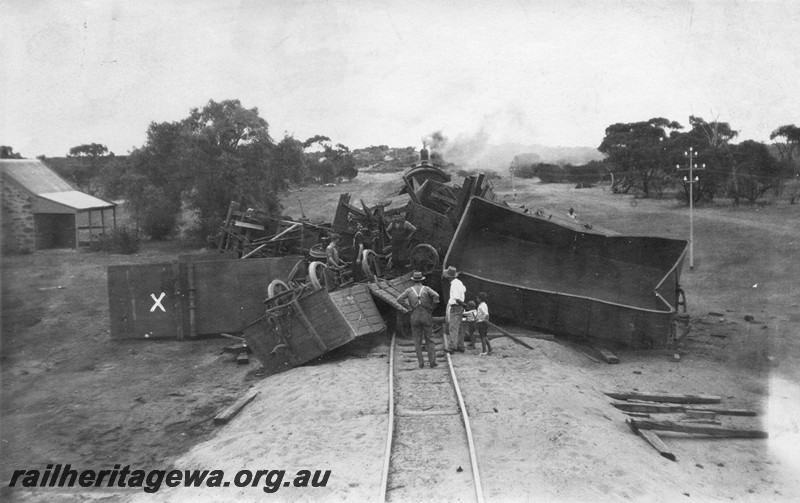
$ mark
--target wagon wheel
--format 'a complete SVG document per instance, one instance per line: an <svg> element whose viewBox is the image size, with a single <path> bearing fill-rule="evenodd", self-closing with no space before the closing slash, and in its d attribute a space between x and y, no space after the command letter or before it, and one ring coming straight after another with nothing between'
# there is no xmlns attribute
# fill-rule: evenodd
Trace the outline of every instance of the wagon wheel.
<svg viewBox="0 0 800 503"><path fill-rule="evenodd" d="M316 290L322 288L325 283L325 276L324 272L326 268L325 264L318 261L314 261L309 264L308 271L309 278L312 285Z"/></svg>
<svg viewBox="0 0 800 503"><path fill-rule="evenodd" d="M371 280L377 277L383 277L383 268L379 257L373 250L367 249L363 251L361 265L364 273L367 279Z"/></svg>
<svg viewBox="0 0 800 503"><path fill-rule="evenodd" d="M309 252L309 256L313 259L322 259L326 258L327 254L326 253L326 249L327 245L324 243L317 243L310 248Z"/></svg>
<svg viewBox="0 0 800 503"><path fill-rule="evenodd" d="M295 299L294 291L282 281L277 279L272 281L268 287L268 298L264 301L267 311L275 312L277 310L290 304Z"/></svg>
<svg viewBox="0 0 800 503"><path fill-rule="evenodd" d="M268 289L268 300L283 292L289 291L290 289L288 285L284 282L278 279L275 279L269 284Z"/></svg>
<svg viewBox="0 0 800 503"><path fill-rule="evenodd" d="M419 244L411 251L411 263L414 270L422 272L424 274L431 274L439 264L439 255L434 247L428 244Z"/></svg>
<svg viewBox="0 0 800 503"><path fill-rule="evenodd" d="M294 266L289 274L287 279L287 283L293 287L299 286L305 283L307 279L307 268L305 259L300 259Z"/></svg>

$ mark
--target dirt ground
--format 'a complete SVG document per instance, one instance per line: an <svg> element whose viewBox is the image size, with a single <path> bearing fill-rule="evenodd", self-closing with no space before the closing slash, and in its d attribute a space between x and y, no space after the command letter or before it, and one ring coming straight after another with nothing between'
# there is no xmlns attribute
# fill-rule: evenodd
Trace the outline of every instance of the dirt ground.
<svg viewBox="0 0 800 503"><path fill-rule="evenodd" d="M318 362L265 378L256 364L238 365L222 350L228 339L165 342L110 340L105 268L110 265L167 261L186 251L164 243L148 245L136 256L58 250L2 258L2 346L0 350L0 471L3 500L24 501L142 500L251 501L362 501L378 499L386 431L388 336L375 337L341 347ZM678 319L683 337L681 357L620 349L618 366L595 362L567 341L528 340L534 351L497 338L495 356L457 355L455 365L472 419L486 501L795 501L800 493L800 340L800 224L800 207L779 202L761 207L732 207L724 203L695 210L694 271L685 266L682 281L688 300L688 313ZM162 489L154 495L133 489L12 489L7 487L14 469L40 469L58 463L99 470L118 464L149 470L162 468L332 470L326 488L282 488L271 495L257 488ZM720 395L725 407L756 409L757 418L718 417L727 426L766 429L769 440L705 439L666 433L660 436L678 457L676 463L663 458L625 426L625 417L602 392L614 389ZM516 180L516 200L507 179L495 183L499 199L561 216L572 206L581 220L623 233L687 238L689 225L687 209L674 200L612 196L602 188L581 189ZM388 196L391 180L387 175L360 176L348 186L308 189L287 200L288 213L299 217L299 202L309 218L323 218L344 190L372 204ZM212 417L251 388L261 392L228 426L214 427ZM440 477L420 459L420 470L433 485L453 477Z"/></svg>

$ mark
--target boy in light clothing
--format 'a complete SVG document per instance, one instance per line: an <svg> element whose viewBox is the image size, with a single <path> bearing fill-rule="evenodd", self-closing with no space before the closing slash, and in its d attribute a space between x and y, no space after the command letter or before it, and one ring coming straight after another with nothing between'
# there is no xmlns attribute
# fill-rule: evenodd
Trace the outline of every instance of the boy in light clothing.
<svg viewBox="0 0 800 503"><path fill-rule="evenodd" d="M467 311L464 312L463 317L463 329L468 337L467 339L469 343L468 347L471 349L475 349L476 310L476 305L474 301L469 301L467 304Z"/></svg>
<svg viewBox="0 0 800 503"><path fill-rule="evenodd" d="M481 355L489 355L493 352L488 337L488 331L489 313L488 306L486 302L488 295L484 292L480 292L478 295L479 302L476 311L476 326L481 339L482 349Z"/></svg>

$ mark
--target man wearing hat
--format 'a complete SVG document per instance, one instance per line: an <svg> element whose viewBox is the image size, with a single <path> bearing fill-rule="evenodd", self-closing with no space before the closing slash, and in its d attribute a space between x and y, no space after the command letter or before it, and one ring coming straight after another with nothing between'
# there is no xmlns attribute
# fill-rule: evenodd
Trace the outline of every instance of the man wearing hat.
<svg viewBox="0 0 800 503"><path fill-rule="evenodd" d="M463 336L460 332L462 317L464 310L466 289L462 282L457 278L459 274L455 267L449 266L443 273L444 278L450 280L449 297L447 305L446 318L448 325L448 329L444 336L444 346L446 352L451 353L454 351L464 352L464 347Z"/></svg>
<svg viewBox="0 0 800 503"><path fill-rule="evenodd" d="M432 311L439 301L439 295L432 289L422 284L425 278L420 271L414 271L412 277L415 284L404 291L397 299L399 304L411 310L411 323L416 352L420 368L424 368L424 360L422 350L422 343L424 339L428 355L429 364L431 368L436 367L435 356L435 347L432 337Z"/></svg>

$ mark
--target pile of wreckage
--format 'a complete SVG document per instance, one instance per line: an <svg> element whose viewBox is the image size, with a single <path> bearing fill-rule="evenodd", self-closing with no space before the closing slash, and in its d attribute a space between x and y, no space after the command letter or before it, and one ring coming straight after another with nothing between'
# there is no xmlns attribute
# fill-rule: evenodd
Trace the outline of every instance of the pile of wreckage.
<svg viewBox="0 0 800 503"><path fill-rule="evenodd" d="M515 323L558 335L571 335L636 347L666 347L675 337L675 313L686 301L679 282L688 242L674 239L624 236L570 219L554 219L543 211L531 213L496 202L490 182L483 175L467 176L460 186L451 183L451 176L425 158L404 172L398 194L407 194L405 205L353 203L350 193L341 195L332 223L271 217L232 203L217 239L217 253L179 256L175 262L140 265L109 266L108 279L112 338L181 338L223 334L241 340L239 347L253 352L270 374L303 364L357 338L384 332L407 312L395 299L411 283L412 270L422 271L429 286L444 294L439 310L447 302L440 271L451 265L457 268L470 296L482 290L490 295L493 319ZM393 268L387 226L398 212L418 229L408 247L408 268ZM358 265L353 240L357 233L367 234L370 245L363 252L359 267L336 269L327 267L325 250L333 234L341 237L340 255L347 262Z"/></svg>

